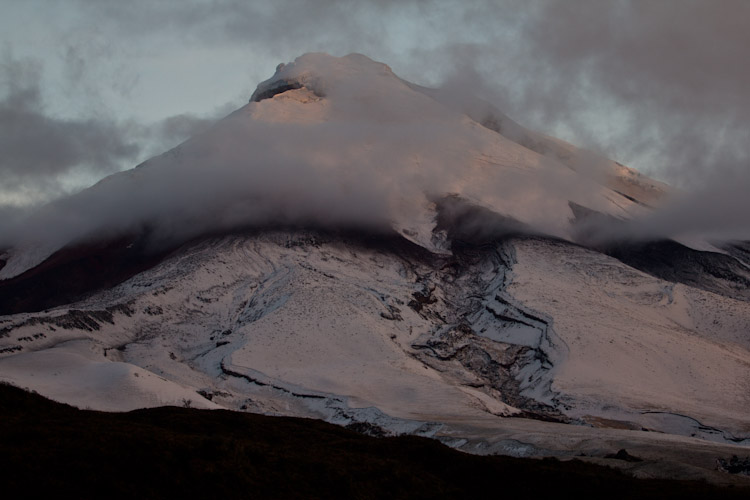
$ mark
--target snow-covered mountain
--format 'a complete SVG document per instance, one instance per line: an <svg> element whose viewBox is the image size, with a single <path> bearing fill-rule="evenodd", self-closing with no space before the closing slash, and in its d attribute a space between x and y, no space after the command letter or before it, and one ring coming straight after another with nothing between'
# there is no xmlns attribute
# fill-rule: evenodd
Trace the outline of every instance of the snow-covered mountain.
<svg viewBox="0 0 750 500"><path fill-rule="evenodd" d="M458 109L448 95L411 85L396 77L388 67L357 54L340 58L310 53L285 66L280 65L274 77L259 85L250 103L216 124L213 128L132 170L111 176L86 191L45 208L0 239L0 246L11 246L0 278L9 279L31 268L71 241L140 231L147 226L166 241L235 227L289 224L398 230L403 236L432 251L446 251L435 235L435 203L450 194L509 218L515 228L573 240L572 221L585 210L625 220L643 214L664 191L665 187L613 162L586 153L560 141L524 129L488 105L477 101Z"/></svg>
<svg viewBox="0 0 750 500"><path fill-rule="evenodd" d="M702 460L750 443L750 277L748 245L692 240L693 249L668 240L647 241L599 237L655 210L671 190L631 169L524 128L488 104L417 86L397 78L388 67L357 54L340 58L310 53L278 69L273 77L259 85L250 102L203 133L131 170L114 175L79 194L43 209L4 239L0 278L0 379L78 406L114 410L171 404L317 417L377 432L407 432L435 436L470 451L521 454L561 454L604 449L609 442L676 455L675 444Z"/></svg>

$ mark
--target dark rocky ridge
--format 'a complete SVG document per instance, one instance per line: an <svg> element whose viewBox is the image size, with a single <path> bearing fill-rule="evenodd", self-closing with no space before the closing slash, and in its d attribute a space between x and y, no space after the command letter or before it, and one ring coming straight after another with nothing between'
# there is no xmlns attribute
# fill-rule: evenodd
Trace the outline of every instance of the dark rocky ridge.
<svg viewBox="0 0 750 500"><path fill-rule="evenodd" d="M154 266L172 251L174 247L154 247L150 245L146 235L123 237L112 240L86 244L70 245L56 252L41 264L13 278L0 281L0 315L5 315L23 312L35 312L70 303L83 299L92 292L114 286L141 272Z"/></svg>
<svg viewBox="0 0 750 500"><path fill-rule="evenodd" d="M254 93L251 99L251 102L257 102L274 97L276 95L292 90L303 88L302 84L298 82L283 82L277 85L259 92Z"/></svg>
<svg viewBox="0 0 750 500"><path fill-rule="evenodd" d="M616 258L626 264L663 280L680 283L736 299L750 301L750 269L732 256L713 252L697 251L671 240L661 240L641 243L622 243L605 248L607 254Z"/></svg>
<svg viewBox="0 0 750 500"><path fill-rule="evenodd" d="M576 240L584 246L609 255L632 267L662 280L679 283L735 299L750 301L750 242L734 242L725 246L729 255L713 252L695 250L670 239L646 240L612 238L619 228L625 228L627 222L589 209L571 202L570 207L574 215L574 225L577 231ZM604 238L600 233L602 228L607 228L610 235Z"/></svg>

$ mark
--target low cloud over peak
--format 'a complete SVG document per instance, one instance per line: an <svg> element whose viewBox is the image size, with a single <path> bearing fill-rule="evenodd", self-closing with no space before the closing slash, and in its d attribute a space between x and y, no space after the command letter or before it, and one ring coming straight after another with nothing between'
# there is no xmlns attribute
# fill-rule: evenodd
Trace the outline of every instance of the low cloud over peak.
<svg viewBox="0 0 750 500"><path fill-rule="evenodd" d="M259 86L260 92L279 84L289 89L264 100L250 103L182 145L148 161L140 168L118 174L79 194L44 207L23 222L2 231L0 246L57 248L71 242L151 228L162 238L186 238L200 233L250 225L309 224L328 226L386 227L392 224L428 242L434 222L432 199L452 193L506 215L541 231L565 237L569 220L568 200L606 212L637 213L639 208L623 197L620 206L608 202L605 187L488 129L451 106L420 91L394 75L387 66L359 54L338 58L322 54L308 54L279 69L275 77Z"/></svg>
<svg viewBox="0 0 750 500"><path fill-rule="evenodd" d="M648 208L663 190L657 183L611 161L519 126L481 100L452 101L450 92L431 91L398 78L389 67L358 54L338 58L314 52L278 68L273 78L260 84L255 95L264 95L216 123L185 143L144 163L141 168L119 173L74 196L49 204L17 224L6 223L0 232L0 247L16 248L16 256L30 248L43 248L36 260L68 243L105 238L149 229L159 240L178 241L203 233L250 226L309 225L330 227L393 228L407 237L434 250L432 232L436 222L434 202L449 194L503 216L529 231L572 239L577 235L571 224L577 215L571 208L575 206L616 219L634 221L619 227L622 233L607 236L608 227L592 228L608 237L665 237L705 229L705 223L693 224L680 212L657 211L655 216ZM0 273L1 278L19 272L20 267L11 261ZM714 230L724 211L712 215ZM738 226L729 224L726 232L737 233ZM656 195L646 199L643 194L655 190Z"/></svg>

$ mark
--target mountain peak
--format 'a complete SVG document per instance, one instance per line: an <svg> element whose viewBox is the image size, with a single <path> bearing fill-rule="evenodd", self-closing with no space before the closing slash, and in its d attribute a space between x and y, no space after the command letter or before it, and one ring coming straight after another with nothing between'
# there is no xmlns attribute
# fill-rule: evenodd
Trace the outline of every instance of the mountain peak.
<svg viewBox="0 0 750 500"><path fill-rule="evenodd" d="M621 446L691 463L737 453L736 444L749 444L747 368L750 363L750 246L735 245L733 255L691 251L671 241L638 246L628 242L605 250L580 239L602 229L616 235L642 214L651 214L661 188L636 172L553 138L525 129L485 102L405 82L384 65L357 54L341 57L306 53L259 85L251 102L174 149L35 213L22 228L21 238L0 247L0 378L71 403L106 410L128 410L146 405L183 404L322 418L377 432L448 436L457 447L485 453L560 453L599 456L617 439ZM694 437L715 441L711 454L702 442L686 459L687 446Z"/></svg>
<svg viewBox="0 0 750 500"><path fill-rule="evenodd" d="M277 66L275 74L269 79L259 84L251 97L250 102L258 102L291 89L307 88L315 94L322 97L334 86L348 79L375 79L385 77L397 78L393 73L390 67L382 63L377 62L362 54L352 53L342 57L337 57L324 53L307 53L295 59L295 61L287 64L281 63Z"/></svg>
<svg viewBox="0 0 750 500"><path fill-rule="evenodd" d="M145 162L140 169L118 173L84 191L43 208L21 224L15 234L2 235L0 246L10 248L7 265L0 272L0 280L12 277L39 264L53 252L70 244L136 233L144 228L172 242L244 227L355 228L359 230L392 230L435 253L449 252L450 244L437 227L441 199L454 195L467 206L480 208L466 213L492 213L527 232L572 240L576 238L574 206L617 220L630 219L648 212L651 200L644 204L637 188L645 179L620 187L616 164L604 158L596 158L597 168L588 168L589 157L573 146L525 129L482 100L474 100L468 111L448 93L415 85L400 78L387 66L358 53L340 57L310 52L290 63L279 65L271 78L259 84L248 104L174 149ZM487 220L473 221L461 217L462 224L484 224Z"/></svg>

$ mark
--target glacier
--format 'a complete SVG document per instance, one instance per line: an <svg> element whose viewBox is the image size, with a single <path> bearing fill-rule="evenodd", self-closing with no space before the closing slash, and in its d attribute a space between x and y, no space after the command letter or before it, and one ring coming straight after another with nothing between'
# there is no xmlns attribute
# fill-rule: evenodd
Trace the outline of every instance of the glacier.
<svg viewBox="0 0 750 500"><path fill-rule="evenodd" d="M709 475L717 457L745 452L750 444L750 301L747 293L750 271L742 249L704 240L670 242L685 256L681 262L661 244L638 252L619 239L611 244L596 238L654 211L673 191L630 168L522 127L495 108L478 100L461 109L448 95L400 80L387 66L356 54L339 58L307 53L259 84L249 103L178 147L43 209L2 237L4 267L0 271L0 380L79 406L116 412L168 404L319 418L380 435L408 433L434 437L466 451L534 456L604 455L622 447L662 460L642 466L656 474L666 459ZM57 290L90 279L93 285L74 296L55 295ZM109 278L115 259L133 261ZM663 267L693 264L689 273ZM657 267L646 259L664 259Z"/></svg>

